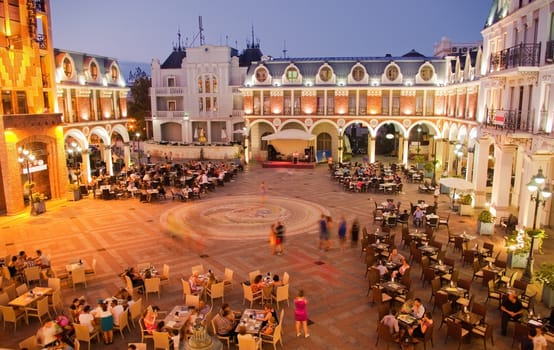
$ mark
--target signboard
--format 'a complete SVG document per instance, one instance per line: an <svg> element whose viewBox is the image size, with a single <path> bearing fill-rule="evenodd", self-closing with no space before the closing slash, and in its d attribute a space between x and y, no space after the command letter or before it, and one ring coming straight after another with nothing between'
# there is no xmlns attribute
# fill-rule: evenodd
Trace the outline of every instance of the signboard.
<svg viewBox="0 0 554 350"><path fill-rule="evenodd" d="M496 111L493 124L496 125L504 125L505 121L505 111Z"/></svg>
<svg viewBox="0 0 554 350"><path fill-rule="evenodd" d="M32 173L42 171L47 169L47 164L40 164L42 165L38 165L30 167L29 168L29 172ZM24 174L27 174L27 169L25 166L22 170L23 175Z"/></svg>

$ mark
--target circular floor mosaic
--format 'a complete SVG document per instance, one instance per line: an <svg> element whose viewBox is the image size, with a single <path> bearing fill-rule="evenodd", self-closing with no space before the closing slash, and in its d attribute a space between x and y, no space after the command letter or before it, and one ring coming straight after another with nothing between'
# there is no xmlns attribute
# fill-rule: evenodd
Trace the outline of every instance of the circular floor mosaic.
<svg viewBox="0 0 554 350"><path fill-rule="evenodd" d="M286 225L286 235L295 235L312 231L317 231L317 222L322 213L328 215L328 211L318 204L294 198L278 197L268 197L262 204L260 196L232 196L186 203L165 212L160 218L161 223L169 233L179 236L193 236L206 238L232 240L251 239L267 239L270 227L275 221L280 220Z"/></svg>

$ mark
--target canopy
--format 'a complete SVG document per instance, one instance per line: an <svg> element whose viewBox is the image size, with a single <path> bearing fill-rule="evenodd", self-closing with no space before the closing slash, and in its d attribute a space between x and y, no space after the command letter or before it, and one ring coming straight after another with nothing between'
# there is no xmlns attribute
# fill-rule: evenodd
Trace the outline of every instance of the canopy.
<svg viewBox="0 0 554 350"><path fill-rule="evenodd" d="M444 177L446 178L441 178L439 182L443 185L452 189L464 191L473 189L473 185L471 182L464 180L466 179L451 177Z"/></svg>
<svg viewBox="0 0 554 350"><path fill-rule="evenodd" d="M315 136L309 133L302 130L294 129L284 129L286 130L279 131L275 133L262 137L262 140L266 141L273 140L305 140L307 141L316 139Z"/></svg>

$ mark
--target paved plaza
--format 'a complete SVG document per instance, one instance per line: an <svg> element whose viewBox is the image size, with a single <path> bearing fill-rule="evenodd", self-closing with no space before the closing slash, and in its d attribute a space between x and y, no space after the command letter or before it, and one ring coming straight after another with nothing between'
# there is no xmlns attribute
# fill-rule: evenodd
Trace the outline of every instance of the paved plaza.
<svg viewBox="0 0 554 350"><path fill-rule="evenodd" d="M96 275L89 279L87 288L78 287L76 291L66 285L61 289L66 307L74 297L84 295L90 303L112 295L125 284L120 275L126 268L146 261L160 267L164 264L170 265L170 283L162 286L161 299L152 293L147 300L143 296L143 305L158 305L164 311L183 301L180 278L188 278L193 265L202 264L221 277L226 267L235 271L234 289L226 289L225 300L235 309L243 309L240 283L248 278L248 272L255 270L290 275L291 304L281 303L285 309L283 349L358 349L375 348L377 308L367 296L368 282L364 275L366 268L358 247L339 250L336 232L338 219L343 215L350 224L356 216L370 232L374 227L371 215L375 201L380 202L391 195L346 192L330 175L326 165L320 165L313 169L264 169L258 164L252 164L231 181L204 196L201 200L185 202L169 200L144 204L133 198L107 201L90 198L75 202L63 200L47 202L47 213L31 218L28 213L0 219L0 254L4 256L24 250L31 256L37 248L51 255L54 268L59 268L76 259L90 261L95 257L98 262ZM309 302L310 338L295 338L292 300L299 289L303 289ZM31 319L29 326L20 326L14 336L12 325L0 330L0 347L17 348L17 343L32 334L41 326L36 319ZM282 218L288 228L282 256L271 256L268 240L270 225L278 218ZM334 218L332 249L328 252L318 250L318 219L322 212ZM499 335L499 312L494 301L489 303L486 321L495 326L494 337L496 348L506 349L511 347L513 328L509 328L507 338ZM432 202L432 195L418 193L416 183L404 185L404 193L395 196L395 201L401 201L401 209L409 209L410 203L422 199ZM451 214L450 227L453 232L476 233L476 217ZM114 334L114 345L92 344L92 349L124 349L127 342L140 341L140 332L135 327L122 341L120 334ZM446 326L439 330L440 310L435 310L434 348L457 349L457 341L451 340L443 346ZM415 264L412 274L415 297L421 297L427 306L431 291L429 287L422 288L420 279L421 267ZM494 242L498 251L503 249L503 230L497 226L495 236L479 237L475 243ZM479 281L472 284L472 291L477 302L485 302L486 290ZM449 214L449 197L441 194L438 212L440 216ZM483 349L483 344L480 339L473 339L464 349ZM263 180L268 186L266 201L260 197L259 186ZM460 254L449 247L447 255L456 257L456 267L461 267ZM439 242L447 243L447 230L443 228L438 231ZM460 274L471 277L471 267L465 266ZM538 255L536 265L548 259L548 255ZM400 245L400 228L396 228L396 243ZM543 304L537 306L537 312L547 314ZM546 253L552 250L548 240L543 246ZM408 250L401 247L401 253L408 257ZM387 348L382 343L376 348ZM216 308L222 303L216 300Z"/></svg>

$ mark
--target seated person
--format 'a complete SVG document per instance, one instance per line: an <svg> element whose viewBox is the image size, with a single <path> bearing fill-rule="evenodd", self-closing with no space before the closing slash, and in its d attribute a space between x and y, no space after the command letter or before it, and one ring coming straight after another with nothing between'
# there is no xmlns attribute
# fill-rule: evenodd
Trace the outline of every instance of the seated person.
<svg viewBox="0 0 554 350"><path fill-rule="evenodd" d="M38 330L36 335L38 344L45 348L59 340L58 337L63 331L62 327L61 327L54 321L48 321Z"/></svg>
<svg viewBox="0 0 554 350"><path fill-rule="evenodd" d="M521 301L519 300L514 292L510 292L506 298L504 298L500 307L501 313L501 335L506 336L508 321L518 321L522 315L524 311Z"/></svg>
<svg viewBox="0 0 554 350"><path fill-rule="evenodd" d="M35 260L35 264L39 266L44 269L49 268L50 266L50 262L47 256L43 255L41 250L36 250L37 256L34 260Z"/></svg>
<svg viewBox="0 0 554 350"><path fill-rule="evenodd" d="M202 293L204 288L203 287L203 280L199 277L199 273L196 271L190 276L189 280L189 284L192 292L194 294Z"/></svg>
<svg viewBox="0 0 554 350"><path fill-rule="evenodd" d="M396 210L396 207L393 201L389 200L387 201L387 205L385 209L385 210L389 212L392 212Z"/></svg>
<svg viewBox="0 0 554 350"><path fill-rule="evenodd" d="M402 255L398 253L398 249L394 247L389 255L388 261L393 263L397 265L401 265L403 258L405 261L405 259Z"/></svg>
<svg viewBox="0 0 554 350"><path fill-rule="evenodd" d="M423 306L420 298L415 298L413 304L411 312L412 316L418 319L420 319L424 317L425 311L425 307Z"/></svg>
<svg viewBox="0 0 554 350"><path fill-rule="evenodd" d="M240 326L238 330L238 332L237 339L240 344L240 339L251 339L258 340L259 338L248 333L245 326Z"/></svg>
<svg viewBox="0 0 554 350"><path fill-rule="evenodd" d="M152 334L153 331L157 329L157 324L156 320L158 315L159 308L157 306L153 306L152 308L148 307L145 312L143 319L145 329L148 333Z"/></svg>
<svg viewBox="0 0 554 350"><path fill-rule="evenodd" d="M85 300L81 298L75 298L70 306L70 311L73 322L77 322L79 318L79 316L83 311L85 304Z"/></svg>
<svg viewBox="0 0 554 350"><path fill-rule="evenodd" d="M141 287L141 289L144 289L144 282L142 278L139 273L135 271L134 267L130 267L126 272L125 275L129 277L131 280L133 287Z"/></svg>
<svg viewBox="0 0 554 350"><path fill-rule="evenodd" d="M389 272L386 266L385 265L384 261L380 260L378 266L377 264L376 268L379 272L381 279L386 279L386 276L388 276Z"/></svg>
<svg viewBox="0 0 554 350"><path fill-rule="evenodd" d="M420 339L425 337L425 334L430 326L434 325L433 324L432 316L430 312L426 312L420 320L419 319L418 325L408 329L408 331L409 335Z"/></svg>
<svg viewBox="0 0 554 350"><path fill-rule="evenodd" d="M421 227L423 222L423 218L425 214L421 209L419 206L417 206L413 214L413 222L414 226Z"/></svg>
<svg viewBox="0 0 554 350"><path fill-rule="evenodd" d="M79 316L78 320L81 325L83 325L87 326L89 333L90 333L94 332L96 325L94 316L91 313L91 309L90 305L86 305L83 310L83 311Z"/></svg>
<svg viewBox="0 0 554 350"><path fill-rule="evenodd" d="M234 339L236 335L235 331L236 323L235 317L233 313L227 309L224 309L222 313L218 313L218 314L214 316L213 320L216 329L216 333L221 336L230 337Z"/></svg>
<svg viewBox="0 0 554 350"><path fill-rule="evenodd" d="M257 318L258 321L262 321L261 325L262 329L272 318L274 321L274 323L278 323L277 313L276 312L272 305L268 303L267 302L264 306L264 316L260 318Z"/></svg>
<svg viewBox="0 0 554 350"><path fill-rule="evenodd" d="M403 210L405 211L403 213L399 215L399 221L405 222L407 223L409 218L409 214L407 210Z"/></svg>
<svg viewBox="0 0 554 350"><path fill-rule="evenodd" d="M8 264L8 271L10 272L10 276L11 278L15 278L17 276L18 272L18 263L17 265L18 260L17 256L12 256L11 260Z"/></svg>
<svg viewBox="0 0 554 350"><path fill-rule="evenodd" d="M263 290L264 286L263 277L261 274L255 277L253 282L251 286L252 291L254 294L259 293Z"/></svg>
<svg viewBox="0 0 554 350"><path fill-rule="evenodd" d="M402 263L399 269L398 270L393 272L392 277L394 278L399 277L399 278L403 276L407 272L410 267L410 266L405 258L403 258L401 259Z"/></svg>
<svg viewBox="0 0 554 350"><path fill-rule="evenodd" d="M270 317L265 325L264 326L262 322L261 334L264 335L269 335L267 336L273 335L276 325L277 327L277 322L275 318L274 317Z"/></svg>
<svg viewBox="0 0 554 350"><path fill-rule="evenodd" d="M385 325L389 327L391 335L399 332L399 324L394 312L390 312L392 313L385 315L381 321L380 322Z"/></svg>

